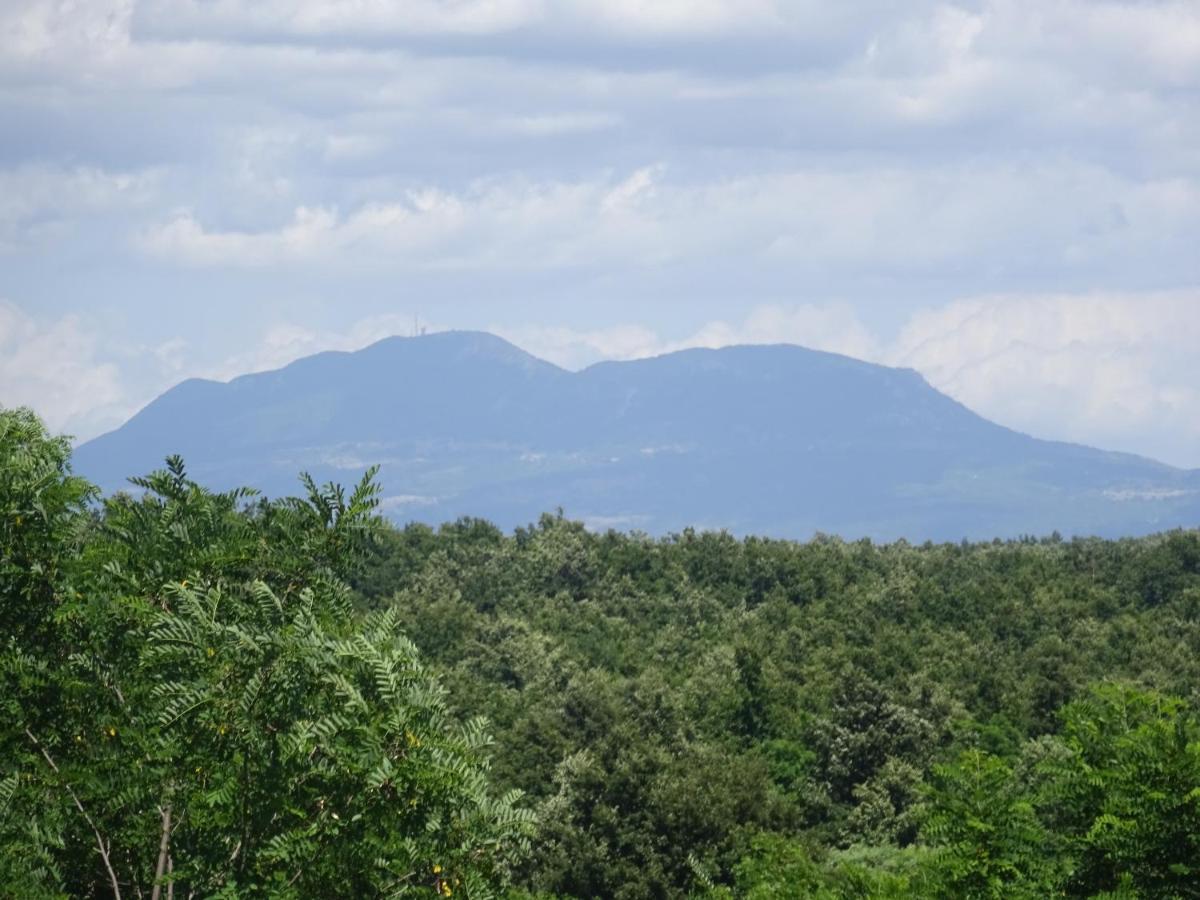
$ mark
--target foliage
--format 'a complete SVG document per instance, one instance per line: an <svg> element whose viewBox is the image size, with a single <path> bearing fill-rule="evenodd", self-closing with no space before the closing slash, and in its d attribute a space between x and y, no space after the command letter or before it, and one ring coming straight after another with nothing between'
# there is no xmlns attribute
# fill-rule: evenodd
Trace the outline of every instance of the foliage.
<svg viewBox="0 0 1200 900"><path fill-rule="evenodd" d="M0 881L19 896L213 896L238 897L381 896L491 896L504 885L527 847L533 821L514 791L498 798L489 790L486 725L476 718L461 724L448 712L444 690L399 627L395 610L357 618L345 580L370 547L379 526L373 512L377 490L369 473L352 493L306 481L307 498L255 502L250 491L213 494L188 479L181 460L134 483L141 495L117 495L92 512L90 488L69 474L66 444L46 436L32 415L0 411L0 532L4 537L0 587L8 630L0 665L5 681L6 729L0 737Z"/></svg>
<svg viewBox="0 0 1200 900"><path fill-rule="evenodd" d="M1200 696L1200 533L1182 531L1139 540L1058 539L914 546L818 538L805 544L691 531L658 539L636 534L593 534L561 516L548 516L508 537L474 520L388 530L355 585L360 607L396 609L404 628L445 678L457 703L495 723L497 782L526 790L536 801L541 825L520 883L558 896L669 897L716 890L739 896L1079 896L1136 889L1144 896L1192 896L1198 880L1182 857L1198 858L1182 828L1198 834L1184 801L1200 783L1187 763L1192 716ZM1083 766L1081 704L1097 704L1089 686L1115 680L1131 685L1164 715L1119 767L1102 769L1102 794L1074 796L1064 773ZM1098 849L1112 834L1095 824L1108 811L1119 820L1143 823L1121 849ZM1168 884L1142 872L1142 865L1176 878Z"/></svg>
<svg viewBox="0 0 1200 900"><path fill-rule="evenodd" d="M1200 722L1180 701L1109 684L1101 686L1063 709L1063 742L1068 753L1046 762L1048 778L1045 801L1073 866L1067 884L1074 894L1090 895L1127 889L1142 897L1200 896Z"/></svg>
<svg viewBox="0 0 1200 900"><path fill-rule="evenodd" d="M1035 898L1050 895L1055 880L1047 870L1053 861L1045 852L1048 836L1037 817L1030 799L1015 788L1010 767L1002 760L979 750L968 750L955 762L936 766L932 795L933 811L923 830L927 841L940 850L935 859L937 894L949 898Z"/></svg>
<svg viewBox="0 0 1200 900"><path fill-rule="evenodd" d="M688 531L662 538L588 530L559 513L507 535L480 519L394 529L375 518L372 479L352 491L304 482L306 497L268 502L248 492L213 493L192 482L178 459L103 502L69 470L69 448L25 412L0 412L0 581L4 731L0 731L0 884L17 897L127 895L350 896L679 897L1200 897L1200 532L1180 531L1138 540L1058 539L911 546L819 537L804 543Z"/></svg>

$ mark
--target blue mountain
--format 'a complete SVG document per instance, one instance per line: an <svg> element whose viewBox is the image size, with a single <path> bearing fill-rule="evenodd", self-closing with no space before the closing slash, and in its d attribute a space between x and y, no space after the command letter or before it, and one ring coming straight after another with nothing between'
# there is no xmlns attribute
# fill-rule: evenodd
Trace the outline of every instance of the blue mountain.
<svg viewBox="0 0 1200 900"><path fill-rule="evenodd" d="M77 447L75 469L111 491L125 486L126 477L158 468L167 454L183 454L193 478L216 488L250 484L272 495L296 492L296 473L306 470L319 480L352 481L370 464L380 464L387 513L399 521L441 522L469 514L509 528L557 508L592 525L664 533L691 526L804 539L819 531L849 538L951 540L1051 533L1126 536L1200 523L1200 471L1180 470L1137 456L1042 440L993 424L931 387L918 373L788 345L694 349L636 361L602 363L576 373L560 369L488 333L446 332L419 337L386 339L355 353L318 353L280 369L220 382L189 379L162 395L120 428Z"/></svg>

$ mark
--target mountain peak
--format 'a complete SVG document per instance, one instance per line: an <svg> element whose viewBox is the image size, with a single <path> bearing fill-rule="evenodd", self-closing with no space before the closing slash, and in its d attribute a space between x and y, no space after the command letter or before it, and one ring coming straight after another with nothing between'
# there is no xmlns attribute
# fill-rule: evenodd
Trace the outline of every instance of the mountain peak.
<svg viewBox="0 0 1200 900"><path fill-rule="evenodd" d="M361 354L374 355L409 353L419 353L426 357L445 361L462 362L473 359L484 360L535 369L549 369L563 371L556 366L536 357L506 340L489 332L468 330L449 330L426 333L414 336L391 336L381 339L357 352Z"/></svg>

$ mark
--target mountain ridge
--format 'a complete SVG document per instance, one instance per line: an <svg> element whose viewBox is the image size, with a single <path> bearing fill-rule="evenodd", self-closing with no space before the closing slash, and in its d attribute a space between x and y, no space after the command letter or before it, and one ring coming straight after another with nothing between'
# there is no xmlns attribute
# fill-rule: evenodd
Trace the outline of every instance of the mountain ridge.
<svg viewBox="0 0 1200 900"><path fill-rule="evenodd" d="M693 348L637 360L600 362L573 373L485 332L462 331L383 339L357 351L329 351L226 382L190 379L159 396L121 427L77 447L76 469L110 491L178 451L198 480L222 488L247 483L275 494L294 492L297 472L307 470L320 480L350 480L370 463L379 463L390 515L432 523L467 515L485 517L511 528L555 507L581 519L662 533L697 524L802 539L817 531L850 537L948 539L1040 533L1132 535L1200 522L1200 470L1183 470L1135 455L1040 439L989 421L931 386L920 373L788 344Z"/></svg>

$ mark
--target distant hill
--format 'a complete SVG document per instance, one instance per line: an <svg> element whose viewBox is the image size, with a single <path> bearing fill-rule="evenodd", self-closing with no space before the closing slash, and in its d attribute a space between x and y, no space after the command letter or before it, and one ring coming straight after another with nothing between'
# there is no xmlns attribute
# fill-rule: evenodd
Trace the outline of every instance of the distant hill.
<svg viewBox="0 0 1200 900"><path fill-rule="evenodd" d="M943 540L1046 533L1129 535L1200 524L1200 471L1179 470L1144 458L1030 437L989 422L931 387L918 373L787 345L688 350L645 360L600 363L575 374L551 365L488 333L447 332L412 338L390 338L354 353L322 352L279 369L220 382L189 379L162 395L120 428L79 446L74 467L109 490L121 488L128 476L160 467L167 454L182 453L194 478L216 488L250 483L272 495L296 492L296 473L306 469L319 480L353 481L368 464L381 463L386 512L398 521L441 522L464 515L483 517L510 528L559 507L590 525L662 533L690 526L805 539L818 531L853 538Z"/></svg>

